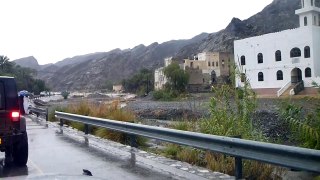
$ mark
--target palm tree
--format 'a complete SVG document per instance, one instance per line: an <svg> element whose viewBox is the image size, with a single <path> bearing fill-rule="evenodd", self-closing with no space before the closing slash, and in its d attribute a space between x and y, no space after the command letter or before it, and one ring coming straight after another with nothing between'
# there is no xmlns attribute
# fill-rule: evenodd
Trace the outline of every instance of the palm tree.
<svg viewBox="0 0 320 180"><path fill-rule="evenodd" d="M1 54L0 58L0 62L1 70L2 73L11 73L13 69L13 63L8 60L10 59L6 56L2 56Z"/></svg>

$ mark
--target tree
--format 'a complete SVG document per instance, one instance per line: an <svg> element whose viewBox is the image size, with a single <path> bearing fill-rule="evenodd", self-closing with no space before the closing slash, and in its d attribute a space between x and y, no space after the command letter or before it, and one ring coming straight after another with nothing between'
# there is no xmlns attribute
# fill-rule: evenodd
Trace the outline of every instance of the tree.
<svg viewBox="0 0 320 180"><path fill-rule="evenodd" d="M6 56L0 56L0 73L3 75L7 75L13 73L13 69L14 63L10 62L8 57Z"/></svg>
<svg viewBox="0 0 320 180"><path fill-rule="evenodd" d="M185 91L188 84L189 78L189 74L184 71L185 70L180 69L180 66L176 63L172 63L164 69L164 73L165 75L168 79L169 80L168 85L171 90L175 90L179 92L183 92Z"/></svg>
<svg viewBox="0 0 320 180"><path fill-rule="evenodd" d="M39 94L41 93L39 92L46 91L49 89L47 87L46 89L45 82L43 80L37 79L36 79L33 84L32 91L33 89L34 94L40 95Z"/></svg>
<svg viewBox="0 0 320 180"><path fill-rule="evenodd" d="M15 78L17 85L18 90L26 90L30 92L34 92L36 94L40 94L41 91L47 91L48 89L46 86L44 81L39 79L35 79L36 73L37 75L36 70L31 69L29 68L25 68L15 64L14 62L10 62L8 57L6 56L1 56L0 54L0 75L5 76L10 76L15 77Z"/></svg>
<svg viewBox="0 0 320 180"><path fill-rule="evenodd" d="M110 91L113 89L113 83L111 81L107 80L106 80L104 84L103 83L102 88L106 89Z"/></svg>
<svg viewBox="0 0 320 180"><path fill-rule="evenodd" d="M140 71L131 78L122 80L122 86L124 87L125 91L130 92L136 93L139 95L143 95L147 94L151 91L153 90L153 72L147 69L141 69Z"/></svg>
<svg viewBox="0 0 320 180"><path fill-rule="evenodd" d="M62 95L64 99L67 99L70 93L66 91L62 91L64 92L61 92L61 96Z"/></svg>

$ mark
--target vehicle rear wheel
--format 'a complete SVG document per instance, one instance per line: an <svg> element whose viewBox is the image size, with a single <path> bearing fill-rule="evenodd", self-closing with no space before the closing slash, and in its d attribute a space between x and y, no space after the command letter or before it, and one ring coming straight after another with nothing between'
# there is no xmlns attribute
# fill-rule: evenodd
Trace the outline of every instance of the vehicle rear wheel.
<svg viewBox="0 0 320 180"><path fill-rule="evenodd" d="M18 166L25 166L27 164L28 158L28 139L26 131L20 138L18 142L14 145L13 150L13 162Z"/></svg>

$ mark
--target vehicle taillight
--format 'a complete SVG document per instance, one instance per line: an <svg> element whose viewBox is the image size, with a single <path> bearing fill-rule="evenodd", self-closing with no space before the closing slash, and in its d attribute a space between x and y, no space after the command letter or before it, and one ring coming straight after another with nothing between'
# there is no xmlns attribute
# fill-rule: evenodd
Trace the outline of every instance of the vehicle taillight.
<svg viewBox="0 0 320 180"><path fill-rule="evenodd" d="M15 111L11 113L12 122L13 121L19 121L20 117L20 113L19 112L15 112Z"/></svg>

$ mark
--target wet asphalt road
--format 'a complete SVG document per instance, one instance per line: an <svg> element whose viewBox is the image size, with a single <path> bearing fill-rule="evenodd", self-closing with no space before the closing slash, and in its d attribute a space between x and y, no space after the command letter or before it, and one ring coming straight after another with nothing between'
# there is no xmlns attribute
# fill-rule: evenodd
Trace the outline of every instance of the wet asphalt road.
<svg viewBox="0 0 320 180"><path fill-rule="evenodd" d="M0 153L0 178L11 179L24 179L33 178L38 176L51 175L71 175L82 176L83 170L84 169L90 170L95 178L110 179L114 180L119 179L150 179L154 180L161 179L180 179L169 173L157 171L135 164L135 157L123 157L109 153L97 150L82 143L60 134L57 128L51 127L47 128L27 118L27 127L29 143L29 159L26 167L8 167L4 166L4 153ZM70 179L79 179L77 176Z"/></svg>

